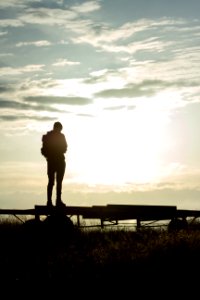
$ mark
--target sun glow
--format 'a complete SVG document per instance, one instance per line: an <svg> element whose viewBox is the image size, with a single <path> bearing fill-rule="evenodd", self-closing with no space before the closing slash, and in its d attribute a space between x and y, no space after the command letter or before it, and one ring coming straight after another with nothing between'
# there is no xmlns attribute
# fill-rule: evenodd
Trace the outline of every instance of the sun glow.
<svg viewBox="0 0 200 300"><path fill-rule="evenodd" d="M168 116L165 111L157 110L151 105L148 110L140 108L134 110L104 111L92 118L78 117L70 129L68 121L63 120L63 124L66 129L69 143L69 149L67 157L68 161L68 171L75 180L90 184L108 184L108 185L132 183L143 183L156 181L161 177L162 158L169 146L169 141L167 138L166 129L168 121Z"/></svg>

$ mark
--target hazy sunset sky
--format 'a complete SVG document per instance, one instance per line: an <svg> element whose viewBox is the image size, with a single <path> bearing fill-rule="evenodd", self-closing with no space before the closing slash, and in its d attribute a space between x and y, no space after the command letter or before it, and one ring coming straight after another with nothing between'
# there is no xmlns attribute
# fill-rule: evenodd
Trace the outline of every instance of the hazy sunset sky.
<svg viewBox="0 0 200 300"><path fill-rule="evenodd" d="M143 204L176 205L180 208L193 209L200 209L200 19L200 0L170 0L96 0L92 1L58 0L0 0L0 183L0 208L30 208L37 204L46 204L46 187L47 183L46 162L40 152L42 136L47 130L51 130L55 121L62 122L68 145L68 151L66 155L66 171L63 183L63 202L69 205Z"/></svg>

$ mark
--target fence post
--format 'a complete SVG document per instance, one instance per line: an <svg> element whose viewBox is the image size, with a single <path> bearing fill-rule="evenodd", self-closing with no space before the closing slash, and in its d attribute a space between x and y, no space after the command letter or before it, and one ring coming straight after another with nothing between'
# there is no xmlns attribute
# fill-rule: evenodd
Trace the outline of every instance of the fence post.
<svg viewBox="0 0 200 300"><path fill-rule="evenodd" d="M140 230L141 226L141 223L140 218L137 218L137 224L136 229L139 230Z"/></svg>

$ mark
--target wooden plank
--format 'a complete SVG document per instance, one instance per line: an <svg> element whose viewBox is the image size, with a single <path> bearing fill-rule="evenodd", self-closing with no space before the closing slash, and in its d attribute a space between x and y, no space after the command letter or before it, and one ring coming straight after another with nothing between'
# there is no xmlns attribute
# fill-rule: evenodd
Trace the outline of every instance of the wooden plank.
<svg viewBox="0 0 200 300"><path fill-rule="evenodd" d="M190 210L178 209L176 215L176 216L181 218L188 217L200 217L200 210Z"/></svg>
<svg viewBox="0 0 200 300"><path fill-rule="evenodd" d="M110 216L110 212L108 211L106 206L93 206L89 209L84 211L83 214L83 218L94 219L102 219L109 218Z"/></svg>
<svg viewBox="0 0 200 300"><path fill-rule="evenodd" d="M0 209L0 215L35 215L35 210L33 209Z"/></svg>
<svg viewBox="0 0 200 300"><path fill-rule="evenodd" d="M109 205L105 206L94 206L90 207L84 206L86 207L76 206L67 206L62 208L62 212L68 215L82 215L83 218L88 219L93 219L116 220L138 219L143 220L151 220L170 219L175 216L176 212L176 206L169 206L147 205ZM35 210L36 214L41 215L47 215L53 213L57 211L57 207L49 208L46 206L35 206Z"/></svg>
<svg viewBox="0 0 200 300"><path fill-rule="evenodd" d="M60 208L53 206L52 208L46 207L48 206L35 205L35 213L39 215L47 215L58 212L61 212L67 215L81 215L86 211L91 209L91 207L84 206L86 207L80 206L68 206Z"/></svg>
<svg viewBox="0 0 200 300"><path fill-rule="evenodd" d="M115 220L140 219L141 220L152 220L169 219L173 218L176 214L176 206L169 206L147 205L110 205L112 204L105 206L93 206L91 210L87 211L83 214L83 218L95 218Z"/></svg>
<svg viewBox="0 0 200 300"><path fill-rule="evenodd" d="M132 220L134 219L142 221L159 220L164 220L171 219L175 217L181 218L188 217L200 217L200 210L186 210L177 209L176 206L156 205L137 205L109 204L105 206L67 206L62 208L62 212L67 215L71 215L82 216L83 218L94 219L107 220L111 221L126 220ZM0 215L33 215L37 216L44 215L49 215L54 212L56 212L58 208L54 207L53 208L49 208L43 205L35 205L35 209L0 209Z"/></svg>

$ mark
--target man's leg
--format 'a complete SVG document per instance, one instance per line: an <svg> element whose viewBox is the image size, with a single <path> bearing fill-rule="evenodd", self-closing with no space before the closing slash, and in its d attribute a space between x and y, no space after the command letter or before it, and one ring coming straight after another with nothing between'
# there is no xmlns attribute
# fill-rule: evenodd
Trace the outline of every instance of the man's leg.
<svg viewBox="0 0 200 300"><path fill-rule="evenodd" d="M56 199L56 205L58 205L62 204L61 196L62 192L62 182L64 177L66 164L65 161L60 161L62 162L59 162L57 170L56 179L57 186L56 187L57 198Z"/></svg>
<svg viewBox="0 0 200 300"><path fill-rule="evenodd" d="M52 196L53 188L55 180L55 174L53 166L52 167L51 163L48 163L48 178L47 193L47 206L52 206Z"/></svg>

